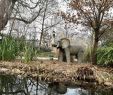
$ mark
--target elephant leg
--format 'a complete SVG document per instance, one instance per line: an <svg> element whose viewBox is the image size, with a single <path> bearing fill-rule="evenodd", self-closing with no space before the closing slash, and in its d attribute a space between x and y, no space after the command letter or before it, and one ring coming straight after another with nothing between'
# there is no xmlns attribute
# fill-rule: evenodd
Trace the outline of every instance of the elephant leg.
<svg viewBox="0 0 113 95"><path fill-rule="evenodd" d="M63 52L60 51L58 55L58 60L61 62L63 62Z"/></svg>
<svg viewBox="0 0 113 95"><path fill-rule="evenodd" d="M64 52L63 55L63 62L66 62L66 56Z"/></svg>
<svg viewBox="0 0 113 95"><path fill-rule="evenodd" d="M83 61L83 51L79 51L78 54L78 63L82 63Z"/></svg>
<svg viewBox="0 0 113 95"><path fill-rule="evenodd" d="M70 63L70 52L69 48L65 48L65 51L67 63Z"/></svg>

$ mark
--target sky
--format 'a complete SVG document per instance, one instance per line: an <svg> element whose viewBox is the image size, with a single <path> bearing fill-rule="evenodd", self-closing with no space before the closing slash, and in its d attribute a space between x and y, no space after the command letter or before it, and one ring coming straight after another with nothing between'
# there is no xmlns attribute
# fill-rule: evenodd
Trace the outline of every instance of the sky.
<svg viewBox="0 0 113 95"><path fill-rule="evenodd" d="M63 11L66 12L67 8L66 6L67 6L66 2L61 1L63 0L58 0L59 4L59 8Z"/></svg>

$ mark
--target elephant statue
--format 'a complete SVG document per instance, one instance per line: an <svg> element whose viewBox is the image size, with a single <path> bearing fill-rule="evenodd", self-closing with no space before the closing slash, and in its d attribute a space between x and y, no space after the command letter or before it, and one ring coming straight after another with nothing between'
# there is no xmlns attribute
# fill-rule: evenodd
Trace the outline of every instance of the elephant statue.
<svg viewBox="0 0 113 95"><path fill-rule="evenodd" d="M73 57L76 57L78 61L78 63L84 62L83 61L84 52L85 50L83 49L85 48L80 45L75 45L77 44L73 45L71 44L69 39L67 38L64 38L60 39L57 43L57 49L59 49L59 56L58 57L59 61L65 61L69 63L72 61L73 61Z"/></svg>
<svg viewBox="0 0 113 95"><path fill-rule="evenodd" d="M85 49L86 45L85 47L83 40L81 44L80 42L79 44L75 42L75 43L70 41L69 38L63 38L58 41L53 43L52 42L52 46L57 48L59 52L58 55L58 60L60 61L64 61L65 62L66 61L68 63L73 62L75 56L77 59L78 63L82 63L83 62L84 52L85 54Z"/></svg>

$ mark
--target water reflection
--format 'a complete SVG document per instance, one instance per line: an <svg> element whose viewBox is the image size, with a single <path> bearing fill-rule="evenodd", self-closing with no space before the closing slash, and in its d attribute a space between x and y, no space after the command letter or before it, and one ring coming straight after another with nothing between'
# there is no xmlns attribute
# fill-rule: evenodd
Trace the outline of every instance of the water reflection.
<svg viewBox="0 0 113 95"><path fill-rule="evenodd" d="M98 89L94 91L91 89L87 89L87 90L80 88L69 88L66 86L62 84L55 83L49 84L45 84L47 83L41 82L39 83L37 79L37 81L32 79L33 78L24 78L13 76L0 75L0 95L113 95L113 91L109 89L107 90L102 89L100 90Z"/></svg>

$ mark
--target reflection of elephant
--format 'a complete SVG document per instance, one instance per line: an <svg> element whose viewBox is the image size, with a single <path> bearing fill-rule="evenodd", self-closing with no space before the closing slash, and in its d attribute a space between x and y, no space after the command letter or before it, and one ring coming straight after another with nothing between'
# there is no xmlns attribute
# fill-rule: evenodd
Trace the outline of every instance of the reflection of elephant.
<svg viewBox="0 0 113 95"><path fill-rule="evenodd" d="M62 38L62 40L61 38L59 42L58 40L57 47L59 50L59 56L58 56L60 61L65 61L65 60L69 63L73 58L71 57L75 56L78 60L78 63L81 63L83 60L84 51L84 47L80 46L82 45L78 45L74 44L76 45L71 45L70 42L70 40L66 38Z"/></svg>
<svg viewBox="0 0 113 95"><path fill-rule="evenodd" d="M77 41L79 42L72 42L67 38L63 38L56 42L55 41L55 34L53 37L53 41L52 46L57 48L59 52L58 55L58 60L61 61L65 61L69 63L70 62L73 60L73 57L76 57L78 61L78 63L79 63L83 62L83 58L86 46L85 48L85 46L83 41L81 42Z"/></svg>

